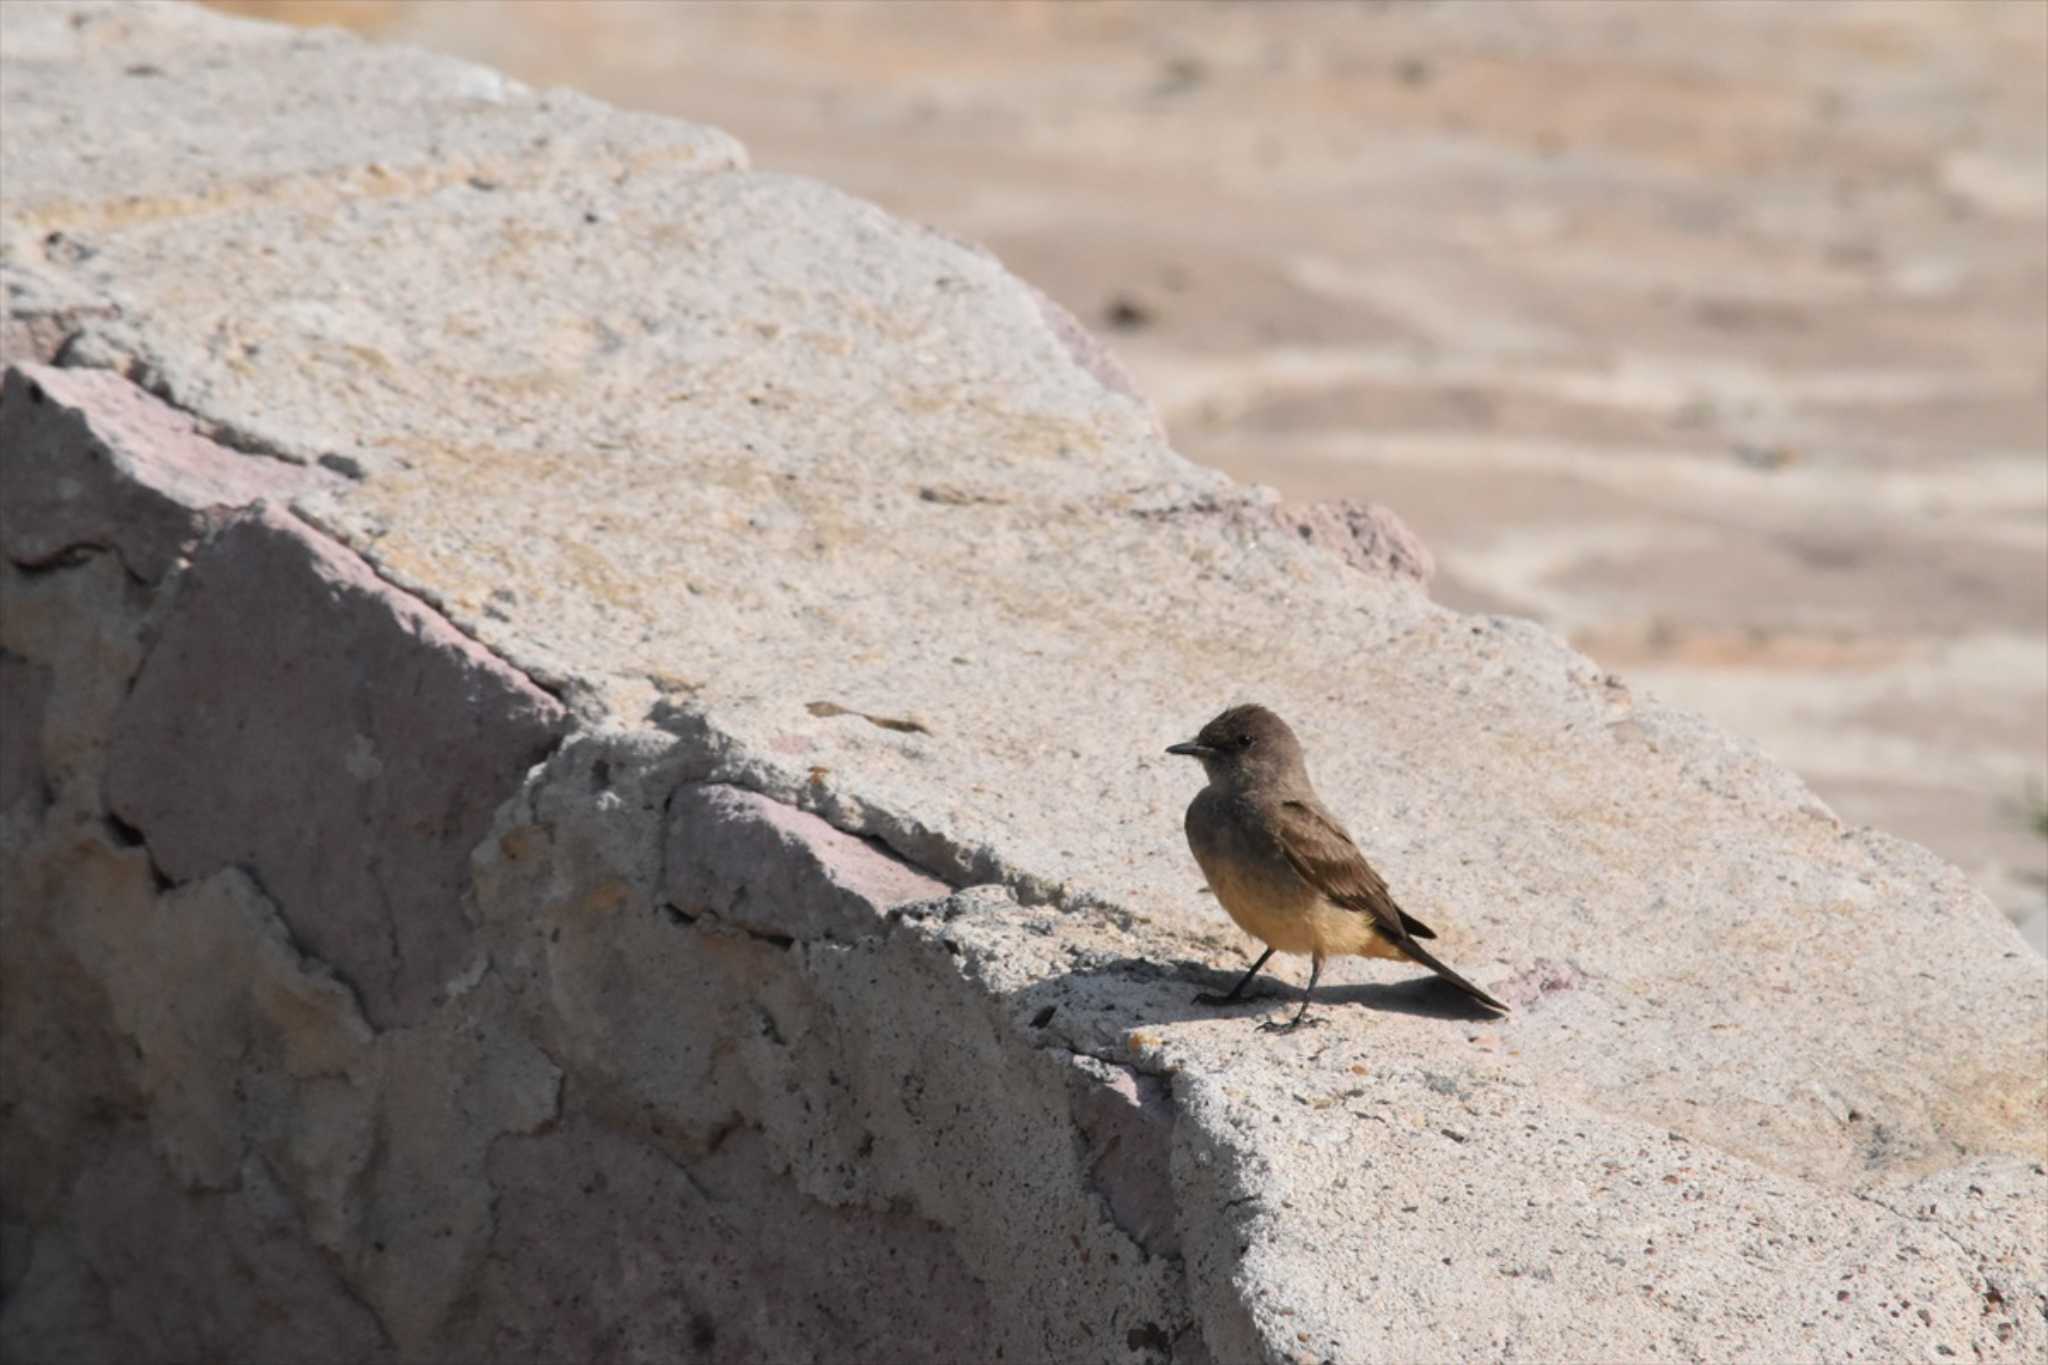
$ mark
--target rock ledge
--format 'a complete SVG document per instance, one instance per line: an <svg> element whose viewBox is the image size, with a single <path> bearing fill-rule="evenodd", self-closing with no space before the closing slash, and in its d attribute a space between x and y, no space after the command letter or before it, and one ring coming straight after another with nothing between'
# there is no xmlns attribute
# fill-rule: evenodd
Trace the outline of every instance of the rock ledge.
<svg viewBox="0 0 2048 1365"><path fill-rule="evenodd" d="M1646 698L1530 625L1441 611L1420 590L1428 553L1382 508L1289 509L1182 461L1101 347L994 259L811 182L750 171L732 139L430 57L152 3L0 6L0 276L8 302L0 409L0 940L0 1345L10 1358L859 1360L2039 1359L2048 1348L2048 974L1980 894L1923 849L1840 822L1766 757ZM1266 699L1304 731L1324 789L1458 965L1517 1008L1494 1022L1384 964L1343 964L1323 1027L1279 1040L1253 1029L1273 998L1216 1014L1188 1002L1244 960L1178 840L1193 775L1157 753L1224 702Z"/></svg>

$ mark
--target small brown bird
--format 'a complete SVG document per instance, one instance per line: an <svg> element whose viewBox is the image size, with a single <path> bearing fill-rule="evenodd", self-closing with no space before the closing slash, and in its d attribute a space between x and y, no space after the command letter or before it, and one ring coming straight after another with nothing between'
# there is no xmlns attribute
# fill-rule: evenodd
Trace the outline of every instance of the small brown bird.
<svg viewBox="0 0 2048 1365"><path fill-rule="evenodd" d="M1197 1004L1235 1002L1275 951L1312 954L1312 972L1301 1006L1288 1024L1262 1027L1287 1032L1303 1024L1326 956L1358 955L1417 961L1484 1005L1506 1013L1508 1007L1431 955L1415 940L1435 937L1432 930L1396 906L1385 884L1314 791L1299 741L1281 717L1256 704L1230 707L1205 725L1194 740L1170 746L1165 752L1200 759L1209 781L1186 810L1185 831L1191 849L1218 901L1240 927L1268 947L1227 995L1200 994Z"/></svg>

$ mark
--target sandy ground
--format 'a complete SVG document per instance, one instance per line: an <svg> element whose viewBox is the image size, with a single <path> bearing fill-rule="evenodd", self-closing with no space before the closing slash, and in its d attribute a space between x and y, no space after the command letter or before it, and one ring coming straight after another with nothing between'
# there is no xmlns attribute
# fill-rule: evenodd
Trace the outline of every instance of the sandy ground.
<svg viewBox="0 0 2048 1365"><path fill-rule="evenodd" d="M1160 408L1182 452L1298 498L1367 495L1395 506L1436 552L1440 601L1542 619L1643 687L1745 733L1800 772L1843 817L1917 839L1956 861L2048 952L2048 523L2048 5L1644 3L1391 4L555 3L551 0L234 0L221 8L353 28L732 130L762 167L811 174L988 247L1103 332Z"/></svg>

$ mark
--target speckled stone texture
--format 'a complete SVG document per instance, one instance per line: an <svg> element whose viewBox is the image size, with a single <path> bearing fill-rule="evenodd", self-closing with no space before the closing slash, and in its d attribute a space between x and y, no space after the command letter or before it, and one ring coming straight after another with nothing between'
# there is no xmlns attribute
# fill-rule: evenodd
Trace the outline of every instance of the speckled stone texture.
<svg viewBox="0 0 2048 1365"><path fill-rule="evenodd" d="M287 923L307 950L353 982L372 1024L421 1023L474 952L464 903L469 853L502 803L563 732L562 707L418 603L383 584L361 560L279 510L261 506L228 521L192 559L116 722L106 784L110 813L147 839L153 861L172 881L185 882L223 867L246 867L278 899Z"/></svg>
<svg viewBox="0 0 2048 1365"><path fill-rule="evenodd" d="M950 1360L2035 1359L2048 1347L2043 968L1981 896L1925 850L1841 822L1765 756L1641 695L1529 624L1445 612L1423 593L1426 556L1384 508L1297 514L1180 459L1106 353L992 258L809 181L750 172L731 139L426 57L156 5L0 5L0 269L32 356L0 388L0 664L9 730L0 752L0 1346L9 1358ZM1255 1030L1299 972L1224 1012L1190 1004L1242 968L1245 948L1203 895L1177 829L1195 775L1158 752L1227 701L1251 695L1297 723L1324 791L1447 956L1516 1011L1479 1019L1417 972L1354 961L1325 974L1324 1026L1279 1039Z"/></svg>

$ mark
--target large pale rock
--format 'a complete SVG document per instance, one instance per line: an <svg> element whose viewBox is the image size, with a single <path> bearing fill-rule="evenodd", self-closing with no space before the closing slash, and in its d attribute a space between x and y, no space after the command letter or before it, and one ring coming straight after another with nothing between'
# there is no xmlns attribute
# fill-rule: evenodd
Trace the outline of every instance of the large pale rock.
<svg viewBox="0 0 2048 1365"><path fill-rule="evenodd" d="M2046 978L1984 898L1924 850L1841 824L1779 766L1603 673L1535 627L1433 607L1417 548L1382 511L1297 512L1182 462L1098 346L991 258L807 181L749 173L724 135L526 90L476 68L154 6L0 6L0 267L73 366L119 367L138 381L21 369L4 389L6 520L4 679L35 741L7 741L0 852L9 880L5 1111L3 1340L12 1356L478 1358L494 1355L1191 1360L2037 1357L2048 1344ZM1196 774L1158 752L1227 701L1249 695L1297 722L1324 790L1450 959L1517 1009L1481 1020L1416 972L1345 962L1326 975L1325 1025L1280 1039L1253 1029L1278 988L1222 1013L1189 1002L1242 965L1177 833Z"/></svg>

